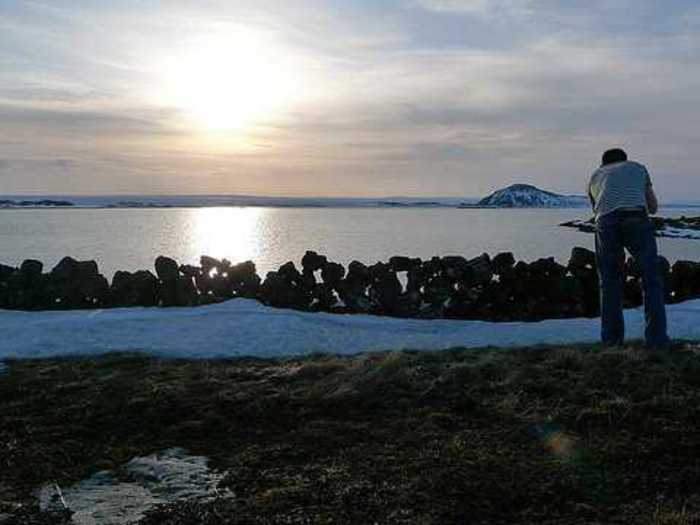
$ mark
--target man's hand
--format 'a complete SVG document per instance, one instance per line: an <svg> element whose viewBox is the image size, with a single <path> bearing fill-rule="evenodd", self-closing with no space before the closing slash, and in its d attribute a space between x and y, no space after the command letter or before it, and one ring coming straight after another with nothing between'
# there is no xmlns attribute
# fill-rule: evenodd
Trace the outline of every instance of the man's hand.
<svg viewBox="0 0 700 525"><path fill-rule="evenodd" d="M646 188L646 197L647 209L650 214L656 214L658 210L658 201L652 186L650 183Z"/></svg>

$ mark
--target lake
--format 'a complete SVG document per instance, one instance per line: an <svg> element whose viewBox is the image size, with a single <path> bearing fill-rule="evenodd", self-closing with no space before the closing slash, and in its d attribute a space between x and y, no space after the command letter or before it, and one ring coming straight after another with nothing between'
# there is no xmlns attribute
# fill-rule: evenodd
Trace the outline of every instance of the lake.
<svg viewBox="0 0 700 525"><path fill-rule="evenodd" d="M28 257L42 260L48 270L67 254L77 259L96 259L103 273L110 279L116 270L152 269L155 257L162 254L175 258L179 263L197 263L200 255L205 254L238 262L250 259L256 263L261 277L290 259L298 265L305 250L315 250L346 266L353 259L368 263L386 261L395 254L426 258L436 255L461 255L472 257L486 252L492 255L502 251L512 251L517 259L528 260L552 256L565 264L573 246L593 247L593 236L557 225L563 221L588 217L588 210L582 209L342 208L208 207L204 208L113 209L0 209L0 263L16 265ZM700 260L700 241L668 239L658 239L661 252L672 261L680 259ZM698 215L698 209L671 208L660 211L662 216Z"/></svg>

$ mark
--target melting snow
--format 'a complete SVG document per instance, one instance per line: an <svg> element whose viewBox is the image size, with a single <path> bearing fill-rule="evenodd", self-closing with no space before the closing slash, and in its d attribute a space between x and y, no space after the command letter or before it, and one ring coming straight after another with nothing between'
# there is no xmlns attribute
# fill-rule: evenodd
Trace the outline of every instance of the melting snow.
<svg viewBox="0 0 700 525"><path fill-rule="evenodd" d="M62 496L68 508L73 511L72 522L78 525L119 525L133 522L143 517L144 513L157 505L182 500L206 501L218 495L232 496L231 492L221 493L216 489L224 475L210 471L207 465L207 458L200 456L188 456L183 449L173 448L151 456L134 458L118 471L101 471L71 487L58 492L53 484L48 484L38 490L37 497L42 511L63 509Z"/></svg>
<svg viewBox="0 0 700 525"><path fill-rule="evenodd" d="M253 300L237 299L214 305L186 308L132 308L85 311L37 312L0 311L3 336L0 340L0 357L30 358L56 355L105 353L111 351L141 351L165 356L203 358L247 355L265 357L308 354L318 352L349 354L365 351L400 349L438 350L453 347L514 346L595 342L599 337L599 319L586 318L551 320L533 323L518 322L498 323L478 321L401 319L364 315L343 315L305 312L267 307ZM670 335L675 338L700 340L700 299L668 306ZM643 314L641 309L625 311L629 338L642 338Z"/></svg>

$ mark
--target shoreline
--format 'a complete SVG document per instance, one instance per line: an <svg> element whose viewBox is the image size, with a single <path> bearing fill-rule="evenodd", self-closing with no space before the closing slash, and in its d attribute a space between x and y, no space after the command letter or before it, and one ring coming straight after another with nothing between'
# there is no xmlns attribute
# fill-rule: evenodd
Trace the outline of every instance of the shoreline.
<svg viewBox="0 0 700 525"><path fill-rule="evenodd" d="M430 209L443 209L514 210L564 210L587 209L586 206L493 206L470 204L461 205L443 204L405 204L401 203L383 204L358 204L354 205L326 204L282 204L256 203L250 204L233 203L229 204L169 204L147 205L86 205L54 206L0 206L0 211L29 210L72 210L89 209L93 210L114 209L170 209L245 208L300 209ZM667 209L700 209L700 204L673 204L669 205L661 205L660 208Z"/></svg>

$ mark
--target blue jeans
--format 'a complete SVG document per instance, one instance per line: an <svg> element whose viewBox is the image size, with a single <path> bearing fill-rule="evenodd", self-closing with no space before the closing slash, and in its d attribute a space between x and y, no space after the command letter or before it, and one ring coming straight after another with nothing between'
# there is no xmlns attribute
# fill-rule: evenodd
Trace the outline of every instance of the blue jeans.
<svg viewBox="0 0 700 525"><path fill-rule="evenodd" d="M657 247L653 226L645 213L635 213L613 212L599 218L596 222L596 234L595 238L597 266L600 281L602 326L601 337L604 344L619 345L624 341L624 323L622 297L623 269L626 248L635 260L641 273L645 316L645 339L647 348L658 348L668 344L667 327L663 286L657 263Z"/></svg>

